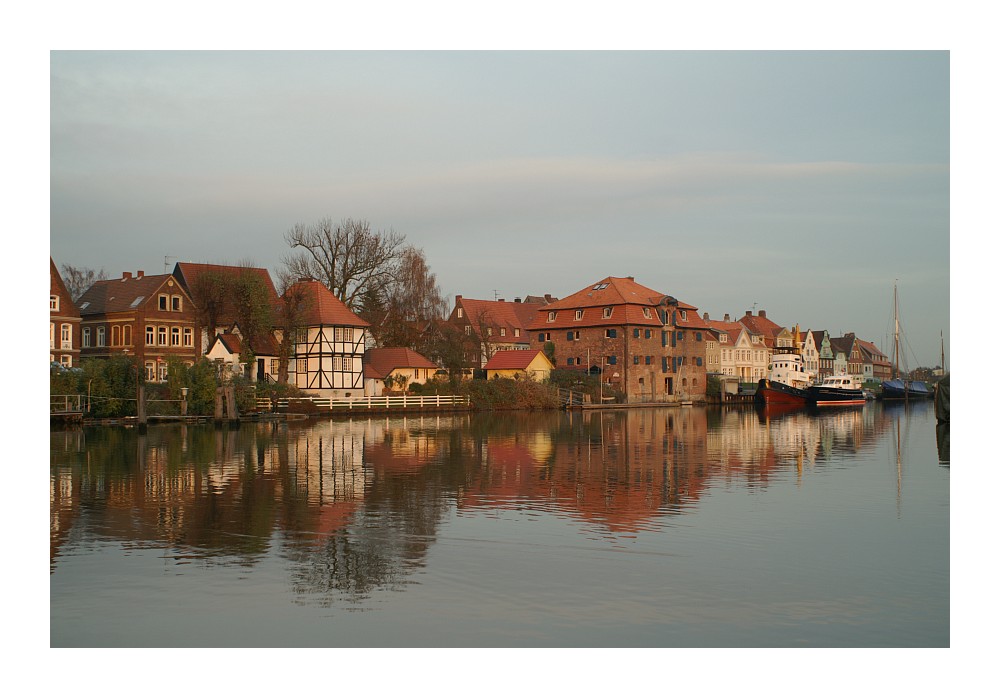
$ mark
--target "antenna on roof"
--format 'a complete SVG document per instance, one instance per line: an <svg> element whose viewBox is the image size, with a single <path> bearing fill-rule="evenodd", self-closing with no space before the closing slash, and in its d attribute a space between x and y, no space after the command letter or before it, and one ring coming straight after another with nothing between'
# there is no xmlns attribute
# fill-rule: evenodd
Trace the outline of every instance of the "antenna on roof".
<svg viewBox="0 0 1000 698"><path fill-rule="evenodd" d="M494 299L495 301L498 300L498 290L494 289Z"/></svg>
<svg viewBox="0 0 1000 698"><path fill-rule="evenodd" d="M177 257L169 256L164 256L164 274L165 274L169 273L168 269L169 263L168 259L169 260L175 260L176 258Z"/></svg>

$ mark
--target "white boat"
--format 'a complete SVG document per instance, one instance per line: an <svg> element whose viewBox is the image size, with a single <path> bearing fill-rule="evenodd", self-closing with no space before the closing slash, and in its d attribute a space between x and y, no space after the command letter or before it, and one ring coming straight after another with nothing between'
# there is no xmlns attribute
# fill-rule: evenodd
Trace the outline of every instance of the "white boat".
<svg viewBox="0 0 1000 698"><path fill-rule="evenodd" d="M865 405L866 399L862 388L862 383L858 377L844 373L839 375L826 377L821 384L807 388L808 405L823 406Z"/></svg>

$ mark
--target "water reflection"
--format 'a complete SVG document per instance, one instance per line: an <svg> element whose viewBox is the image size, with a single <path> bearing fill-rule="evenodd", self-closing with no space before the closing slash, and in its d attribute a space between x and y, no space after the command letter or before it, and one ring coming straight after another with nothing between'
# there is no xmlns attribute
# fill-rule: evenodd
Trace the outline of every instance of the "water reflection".
<svg viewBox="0 0 1000 698"><path fill-rule="evenodd" d="M890 411L870 407L821 414L685 409L441 416L330 421L252 423L231 430L202 425L151 427L145 435L133 429L101 428L51 432L51 570L56 573L63 550L109 539L130 547L165 549L167 558L253 566L264 555L278 553L290 561L295 592L320 604L344 596L360 601L378 587L395 588L424 565L442 524L449 516L486 511L544 511L575 522L583 536L623 536L665 527L698 504L713 487L763 488L774 478L799 480L824 465L849 462L852 455L872 447L896 423Z"/></svg>

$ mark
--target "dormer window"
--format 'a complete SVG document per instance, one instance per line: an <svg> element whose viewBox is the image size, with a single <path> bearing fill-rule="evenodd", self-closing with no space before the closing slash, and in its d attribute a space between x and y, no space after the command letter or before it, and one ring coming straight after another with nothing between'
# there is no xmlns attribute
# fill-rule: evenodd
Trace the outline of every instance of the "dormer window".
<svg viewBox="0 0 1000 698"><path fill-rule="evenodd" d="M605 307L603 310L603 315L601 316L605 319L610 318L612 315L613 308L609 307Z"/></svg>
<svg viewBox="0 0 1000 698"><path fill-rule="evenodd" d="M500 328L500 336L506 336L506 328Z"/></svg>
<svg viewBox="0 0 1000 698"><path fill-rule="evenodd" d="M687 315L686 310L681 310L681 319L686 321L687 319Z"/></svg>
<svg viewBox="0 0 1000 698"><path fill-rule="evenodd" d="M649 308L644 306L643 310L643 314L645 318L651 318L651 312Z"/></svg>
<svg viewBox="0 0 1000 698"><path fill-rule="evenodd" d="M575 320L581 320L583 316L583 310L576 310L575 313Z"/></svg>
<svg viewBox="0 0 1000 698"><path fill-rule="evenodd" d="M555 321L557 313L554 311L549 311L547 317L547 322L551 322Z"/></svg>
<svg viewBox="0 0 1000 698"><path fill-rule="evenodd" d="M59 296L55 295L50 295L50 311L59 311Z"/></svg>

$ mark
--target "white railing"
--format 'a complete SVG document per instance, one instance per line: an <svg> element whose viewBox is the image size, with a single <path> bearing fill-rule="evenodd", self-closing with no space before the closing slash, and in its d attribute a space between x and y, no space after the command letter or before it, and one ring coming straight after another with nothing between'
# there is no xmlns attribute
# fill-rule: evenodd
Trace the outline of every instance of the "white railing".
<svg viewBox="0 0 1000 698"><path fill-rule="evenodd" d="M82 395L50 395L50 414L67 413L76 413L86 411L86 396Z"/></svg>
<svg viewBox="0 0 1000 698"><path fill-rule="evenodd" d="M467 396L447 395L413 396L403 395L401 396L372 396L344 398L326 398L316 397L294 398L281 398L273 402L268 398L257 398L256 403L258 411L287 410L294 410L296 404L311 404L315 409L332 411L337 410L350 410L393 409L397 408L416 409L427 407L465 407L470 404Z"/></svg>

